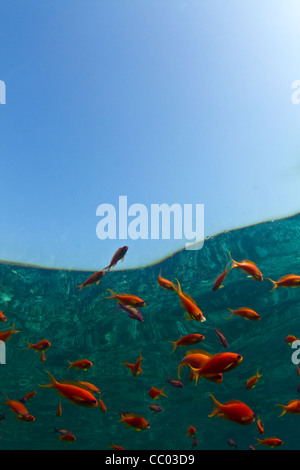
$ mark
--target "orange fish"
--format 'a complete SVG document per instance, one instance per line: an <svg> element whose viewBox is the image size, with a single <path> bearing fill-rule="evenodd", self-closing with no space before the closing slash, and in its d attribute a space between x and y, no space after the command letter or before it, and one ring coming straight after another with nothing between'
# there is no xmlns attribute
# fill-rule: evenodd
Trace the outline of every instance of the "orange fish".
<svg viewBox="0 0 300 470"><path fill-rule="evenodd" d="M268 278L267 279L271 281L273 284L273 288L271 291L271 292L280 287L286 288L291 287L295 288L300 286L300 276L298 275L292 274L281 277L278 281L273 281L272 279Z"/></svg>
<svg viewBox="0 0 300 470"><path fill-rule="evenodd" d="M261 375L260 375L258 370L257 369L257 374L249 379L248 380L246 386L246 390L250 390L250 389L254 388L259 378L263 376Z"/></svg>
<svg viewBox="0 0 300 470"><path fill-rule="evenodd" d="M209 417L218 416L222 418L227 420L236 422L238 424L245 425L249 425L255 421L255 415L251 409L244 403L240 401L236 400L232 400L222 404L215 399L211 393L210 396L214 402L215 408Z"/></svg>
<svg viewBox="0 0 300 470"><path fill-rule="evenodd" d="M44 351L43 350L40 357L40 361L42 362L45 362L46 358Z"/></svg>
<svg viewBox="0 0 300 470"><path fill-rule="evenodd" d="M279 406L283 408L283 412L282 413L279 417L281 417L287 413L292 414L300 414L300 400L296 399L294 399L287 403L289 404L287 406L278 404L274 406Z"/></svg>
<svg viewBox="0 0 300 470"><path fill-rule="evenodd" d="M116 299L122 303L123 304L135 307L144 307L146 304L143 300L136 296L128 294L117 294L113 291L110 289L106 289L112 293L113 294L109 297L105 297L105 299Z"/></svg>
<svg viewBox="0 0 300 470"><path fill-rule="evenodd" d="M30 392L23 397L23 398L19 400L20 402L21 403L25 405L25 403L33 398L37 393L35 390L34 392Z"/></svg>
<svg viewBox="0 0 300 470"><path fill-rule="evenodd" d="M0 332L0 341L5 342L9 340L13 334L20 333L20 331L17 331L14 329L15 323L14 323L11 328L10 330Z"/></svg>
<svg viewBox="0 0 300 470"><path fill-rule="evenodd" d="M161 269L158 278L158 285L167 290L171 290L172 291L174 290L173 283L170 281L161 277Z"/></svg>
<svg viewBox="0 0 300 470"><path fill-rule="evenodd" d="M211 355L208 353L204 352L209 356L209 360L200 368L196 369L190 366L193 372L197 383L199 377L210 377L230 371L237 367L243 359L241 355L229 352L219 353L215 355Z"/></svg>
<svg viewBox="0 0 300 470"><path fill-rule="evenodd" d="M125 363L122 363L122 365L125 365L131 372L133 376L134 377L135 377L141 373L142 375L143 371L141 368L141 362L143 358L141 355L141 351L140 353L140 357L137 360L135 364L131 364L126 361Z"/></svg>
<svg viewBox="0 0 300 470"><path fill-rule="evenodd" d="M159 388L153 387L151 388L149 392L149 396L153 399L157 399L161 396L167 397L168 396L163 393L165 388L165 386L160 390L157 389Z"/></svg>
<svg viewBox="0 0 300 470"><path fill-rule="evenodd" d="M15 400L10 400L5 394L7 400L4 404L9 406L10 410L14 412L18 417L20 420L29 422L34 421L35 421L35 418L29 414L23 403L19 401Z"/></svg>
<svg viewBox="0 0 300 470"><path fill-rule="evenodd" d="M178 286L177 289L173 283L173 286L174 290L178 295L181 301L181 305L186 311L187 316L186 320L194 320L202 322L206 321L206 319L203 314L199 307L197 306L195 302L189 295L190 294L184 293L182 292L180 284L178 280L176 278Z"/></svg>
<svg viewBox="0 0 300 470"><path fill-rule="evenodd" d="M259 417L258 415L257 417L257 424L259 433L262 435L264 434L264 426Z"/></svg>
<svg viewBox="0 0 300 470"><path fill-rule="evenodd" d="M99 393L101 393L99 389L94 385L90 383L81 381L79 381L77 382L78 386L82 386L82 388L84 388L89 391L93 393L101 394Z"/></svg>
<svg viewBox="0 0 300 470"><path fill-rule="evenodd" d="M196 430L194 426L190 426L187 431L187 436L192 437L194 437L196 433Z"/></svg>
<svg viewBox="0 0 300 470"><path fill-rule="evenodd" d="M255 439L259 442L255 445L260 445L269 446L272 448L274 448L283 445L283 441L277 438L273 437L274 438L266 438L262 440L261 440L257 438Z"/></svg>
<svg viewBox="0 0 300 470"><path fill-rule="evenodd" d="M58 408L56 414L57 417L61 417L62 415L62 410L61 401L58 406Z"/></svg>
<svg viewBox="0 0 300 470"><path fill-rule="evenodd" d="M4 312L0 311L0 322L6 322L7 320L7 319L3 313Z"/></svg>
<svg viewBox="0 0 300 470"><path fill-rule="evenodd" d="M85 371L93 366L93 363L90 361L86 359L82 360L78 360L73 363L69 361L68 362L70 365L68 369L68 370L72 368L80 369Z"/></svg>
<svg viewBox="0 0 300 470"><path fill-rule="evenodd" d="M42 350L43 352L49 349L51 345L51 343L45 339L41 341L35 344L30 344L32 343L26 342L26 343L28 346L27 350L32 349L34 349L36 354L37 353L41 352Z"/></svg>
<svg viewBox="0 0 300 470"><path fill-rule="evenodd" d="M251 321L257 321L261 320L260 316L253 310L249 308L243 307L240 308L236 310L233 310L229 308L228 309L233 313L226 319L229 319L236 315Z"/></svg>
<svg viewBox="0 0 300 470"><path fill-rule="evenodd" d="M121 412L121 420L118 422L124 422L127 427L131 427L135 428L135 431L139 431L149 429L150 425L141 415L124 412Z"/></svg>
<svg viewBox="0 0 300 470"><path fill-rule="evenodd" d="M290 345L295 341L300 340L295 337L296 336L290 335L289 335L285 338L285 342Z"/></svg>
<svg viewBox="0 0 300 470"><path fill-rule="evenodd" d="M241 262L237 262L233 260L231 256L231 252L229 252L229 253L232 263L231 269L239 268L251 276L254 280L263 281L263 276L259 269L258 268L255 263L249 260L242 260Z"/></svg>
<svg viewBox="0 0 300 470"><path fill-rule="evenodd" d="M84 287L88 287L96 283L96 285L98 285L105 274L105 271L98 271L100 272L96 272L92 275L83 283L77 286L77 289L78 287L80 292Z"/></svg>
<svg viewBox="0 0 300 470"><path fill-rule="evenodd" d="M170 354L171 354L178 348L176 347L190 346L202 342L205 338L203 335L199 334L190 334L182 337L176 341L168 341L171 342L174 346L174 347Z"/></svg>
<svg viewBox="0 0 300 470"><path fill-rule="evenodd" d="M113 448L115 450L125 450L122 446L116 445L114 445L113 442L109 448Z"/></svg>
<svg viewBox="0 0 300 470"><path fill-rule="evenodd" d="M117 264L119 260L122 260L123 263L124 259L124 258L128 250L128 246L124 246L120 248L119 248L114 255L109 265L103 269L107 269L108 271Z"/></svg>
<svg viewBox="0 0 300 470"><path fill-rule="evenodd" d="M224 287L222 284L223 280L224 281L227 274L230 270L229 268L228 270L228 264L227 264L224 272L218 276L214 283L212 290L214 292Z"/></svg>
<svg viewBox="0 0 300 470"><path fill-rule="evenodd" d="M67 434L63 434L62 436L60 436L58 440L64 442L71 443L75 441L76 439L76 437L71 433Z"/></svg>
<svg viewBox="0 0 300 470"><path fill-rule="evenodd" d="M106 413L107 412L107 408L102 399L100 397L99 402L99 406L102 412Z"/></svg>
<svg viewBox="0 0 300 470"><path fill-rule="evenodd" d="M63 398L68 399L72 403L76 405L90 408L94 408L98 406L98 403L95 397L88 391L79 386L61 382L61 383L57 382L54 377L49 373L51 372L46 371L50 377L51 380L50 384L44 385L39 385L40 387L47 388L52 388L56 389L58 394Z"/></svg>

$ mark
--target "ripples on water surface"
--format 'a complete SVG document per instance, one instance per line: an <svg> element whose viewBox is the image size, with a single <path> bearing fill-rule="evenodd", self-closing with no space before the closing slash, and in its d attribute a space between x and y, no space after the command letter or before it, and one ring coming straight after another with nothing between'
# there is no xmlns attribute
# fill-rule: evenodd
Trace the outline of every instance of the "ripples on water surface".
<svg viewBox="0 0 300 470"><path fill-rule="evenodd" d="M9 321L1 324L1 330L7 330L14 321L21 333L14 335L7 345L7 365L0 365L2 396L17 399L36 389L38 393L27 405L28 411L36 417L35 423L22 423L2 404L0 413L7 413L0 427L0 449L107 449L112 442L127 449L176 450L191 449L192 438L186 437L188 426L196 426L199 449L229 449L226 439L234 439L240 449L246 449L260 437L256 423L245 427L220 419L209 419L208 415L213 409L210 392L221 402L233 399L245 401L262 420L265 426L265 437L278 437L284 441L283 449L299 449L298 431L300 416L287 414L279 420L280 408L273 406L277 403L286 404L291 399L300 397L297 393L298 378L295 365L291 361L292 349L283 341L288 334L300 337L300 289L278 289L271 293L272 284L265 277L276 279L290 273L300 274L300 216L257 225L219 235L206 241L201 251L181 251L158 265L142 269L107 273L99 284L77 292L76 287L89 276L85 273L0 265L0 307ZM178 348L171 356L172 345L167 342L189 333L202 333L206 340L198 346L212 353L225 352L214 331L215 326L224 333L229 344L229 351L241 354L245 358L237 368L225 374L222 384L215 384L200 378L197 387L188 380L189 368L184 368L182 373L183 389L176 389L166 382L167 377L177 379L177 366L189 348ZM40 389L37 385L49 382L45 370L49 370L56 379L81 379L95 384L100 388L107 410L106 415L98 409L79 408L62 399L63 414L60 419L55 416L60 399L52 389ZM163 277L172 280L179 279L183 289L193 297L207 319L206 323L186 321L177 295L158 287L157 278L161 267ZM111 288L118 293L127 292L137 295L147 302L142 310L145 322L141 323L130 319L121 311L115 313L116 301L103 299L107 294L106 288ZM252 259L264 274L264 282L255 282L238 268L228 273L223 289L213 293L211 289L215 278L225 269L230 249L235 260ZM142 414L151 426L150 430L135 432L119 422L119 410ZM236 309L242 306L251 307L261 315L261 322L250 322L238 317L226 320L229 315L228 307ZM35 343L46 338L52 343L45 363L40 363L39 356L32 351L24 351L24 341ZM154 416L147 407L153 402L147 394L152 385L161 389L165 384L167 397L156 401L165 411ZM58 443L53 427L69 428L78 440L71 445ZM67 360L73 361L87 357L95 366L88 371L67 371ZM140 349L144 358L142 362L143 374L134 378L122 362L136 362ZM245 391L246 381L259 369L263 376L253 390ZM135 248L131 245L127 255Z"/></svg>

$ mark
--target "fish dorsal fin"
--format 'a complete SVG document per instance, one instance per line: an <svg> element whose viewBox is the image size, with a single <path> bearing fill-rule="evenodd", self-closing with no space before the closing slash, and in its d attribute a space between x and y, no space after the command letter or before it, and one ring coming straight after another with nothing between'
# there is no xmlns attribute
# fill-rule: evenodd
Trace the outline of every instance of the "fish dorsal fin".
<svg viewBox="0 0 300 470"><path fill-rule="evenodd" d="M233 400L228 401L222 404L224 405L239 404L241 404L241 401L233 399Z"/></svg>
<svg viewBox="0 0 300 470"><path fill-rule="evenodd" d="M245 260L240 261L239 264L241 264L245 263L250 264L256 267L257 267L255 263L253 261L245 259Z"/></svg>
<svg viewBox="0 0 300 470"><path fill-rule="evenodd" d="M293 274L289 274L289 275L282 276L277 282L279 282L287 279L291 277L295 276L300 278L300 276L298 275Z"/></svg>
<svg viewBox="0 0 300 470"><path fill-rule="evenodd" d="M124 412L123 414L122 412L122 416L126 418L141 418L141 415L137 414Z"/></svg>
<svg viewBox="0 0 300 470"><path fill-rule="evenodd" d="M194 350L190 350L185 353L186 356L193 354L201 354L208 357L209 358L213 358L211 357L215 356L210 353L201 349L192 349Z"/></svg>
<svg viewBox="0 0 300 470"><path fill-rule="evenodd" d="M300 401L298 399L294 399L290 401L289 400L288 405L289 405L296 402L299 402L300 405Z"/></svg>
<svg viewBox="0 0 300 470"><path fill-rule="evenodd" d="M196 305L196 302L194 300L188 293L184 292L183 293L184 297L188 298L188 299Z"/></svg>
<svg viewBox="0 0 300 470"><path fill-rule="evenodd" d="M89 388L85 385L81 383L75 381L69 380L63 380L59 383L66 385L70 385L75 386L82 389L89 391Z"/></svg>

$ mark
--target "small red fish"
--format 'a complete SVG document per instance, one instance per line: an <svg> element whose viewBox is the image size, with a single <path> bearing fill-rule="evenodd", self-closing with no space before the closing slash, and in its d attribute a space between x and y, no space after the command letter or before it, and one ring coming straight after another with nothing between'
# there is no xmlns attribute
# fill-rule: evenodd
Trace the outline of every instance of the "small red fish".
<svg viewBox="0 0 300 470"><path fill-rule="evenodd" d="M287 405L282 405L278 404L274 406L279 406L284 409L283 410L282 414L278 417L281 417L287 413L292 414L300 414L300 400L296 399L292 399L294 400L289 401Z"/></svg>
<svg viewBox="0 0 300 470"><path fill-rule="evenodd" d="M253 278L254 280L263 281L263 276L259 269L258 268L255 263L249 260L244 260L240 262L237 262L233 260L231 256L231 252L229 252L230 257L232 262L232 266L231 269L239 268L245 272Z"/></svg>
<svg viewBox="0 0 300 470"><path fill-rule="evenodd" d="M57 417L61 417L62 415L62 410L61 401L58 406L58 408L56 414Z"/></svg>
<svg viewBox="0 0 300 470"><path fill-rule="evenodd" d="M259 417L258 415L257 417L257 422L258 430L261 435L264 435L264 426Z"/></svg>
<svg viewBox="0 0 300 470"><path fill-rule="evenodd" d="M194 437L196 435L196 431L195 427L191 425L188 429L187 432L187 436L192 437Z"/></svg>
<svg viewBox="0 0 300 470"><path fill-rule="evenodd" d="M300 275L291 274L282 277L277 281L273 281L272 279L268 278L267 279L271 281L273 284L273 288L271 292L280 287L286 288L290 287L295 288L300 286Z"/></svg>
<svg viewBox="0 0 300 470"><path fill-rule="evenodd" d="M214 411L208 417L218 416L224 419L235 422L242 425L249 425L255 421L255 415L251 409L244 403L240 401L236 400L232 400L222 404L215 399L211 393L210 396L213 400L215 407Z"/></svg>
<svg viewBox="0 0 300 470"><path fill-rule="evenodd" d="M44 351L43 350L40 357L40 361L42 362L45 362L46 358Z"/></svg>
<svg viewBox="0 0 300 470"><path fill-rule="evenodd" d="M124 422L127 427L133 427L136 431L140 431L145 430L150 428L150 425L141 415L124 412L121 412L121 418L120 422Z"/></svg>
<svg viewBox="0 0 300 470"><path fill-rule="evenodd" d="M228 264L227 264L224 272L218 276L214 283L212 290L214 292L224 287L222 284L223 280L224 281L227 274L230 270L228 268Z"/></svg>
<svg viewBox="0 0 300 470"><path fill-rule="evenodd" d="M11 328L10 330L0 332L0 341L5 342L9 340L13 334L20 333L20 331L17 331L14 329L15 323L14 323Z"/></svg>
<svg viewBox="0 0 300 470"><path fill-rule="evenodd" d="M274 448L280 446L284 444L283 441L277 438L273 437L274 438L266 438L262 440L255 438L258 442L256 445L260 445L269 446L272 448Z"/></svg>
<svg viewBox="0 0 300 470"><path fill-rule="evenodd" d="M298 339L293 335L289 335L285 338L285 342L290 345L295 341L300 340Z"/></svg>
<svg viewBox="0 0 300 470"><path fill-rule="evenodd" d="M106 413L107 412L107 408L102 399L100 397L99 399L99 406L102 412Z"/></svg>
<svg viewBox="0 0 300 470"><path fill-rule="evenodd" d="M28 342L25 343L28 345L28 350L30 349L34 349L35 351L35 353L39 353L39 352L48 350L50 348L51 344L50 342L45 339L35 344L32 344Z"/></svg>
<svg viewBox="0 0 300 470"><path fill-rule="evenodd" d="M69 361L68 362L70 365L68 369L68 370L72 368L84 370L85 371L93 366L93 363L90 361L86 359L82 360L78 360L73 363Z"/></svg>
<svg viewBox="0 0 300 470"><path fill-rule="evenodd" d="M203 313L189 294L182 292L180 284L178 280L177 281L178 286L176 288L174 284L173 285L174 291L178 294L179 298L180 298L182 307L185 309L186 313L186 319L189 320L195 320L201 322L207 321L206 320L206 319L203 314Z"/></svg>
<svg viewBox="0 0 300 470"><path fill-rule="evenodd" d="M100 272L96 272L92 275L83 283L77 286L77 289L78 287L80 292L84 287L88 287L96 283L96 285L98 285L105 274L105 271L98 271Z"/></svg>
<svg viewBox="0 0 300 470"><path fill-rule="evenodd" d="M159 388L153 387L151 388L149 392L149 396L153 399L157 399L161 396L167 397L168 396L163 393L165 388L165 386L160 390L157 389Z"/></svg>
<svg viewBox="0 0 300 470"><path fill-rule="evenodd" d="M165 289L165 290L169 290L173 291L174 289L173 283L170 281L166 279L161 277L161 269L158 278L158 282L159 286Z"/></svg>
<svg viewBox="0 0 300 470"><path fill-rule="evenodd" d="M7 319L1 310L0 312L0 322L7 322Z"/></svg>
<svg viewBox="0 0 300 470"><path fill-rule="evenodd" d="M19 402L25 405L25 403L33 398L37 393L36 391L32 392L31 392L27 394L21 399L20 398Z"/></svg>
<svg viewBox="0 0 300 470"><path fill-rule="evenodd" d="M105 299L115 299L119 301L121 303L127 306L138 307L144 307L146 304L143 300L138 297L134 295L126 294L117 294L113 291L110 289L106 289L111 292L111 296L109 297L105 297Z"/></svg>
<svg viewBox="0 0 300 470"><path fill-rule="evenodd" d="M114 445L113 442L109 448L113 448L115 450L125 450L122 446L116 445Z"/></svg>
<svg viewBox="0 0 300 470"><path fill-rule="evenodd" d="M176 341L168 341L174 345L174 347L170 354L172 354L177 348L178 347L190 346L202 342L205 338L203 335L199 334L188 334L190 335L186 335L180 338Z"/></svg>
<svg viewBox="0 0 300 470"><path fill-rule="evenodd" d="M258 370L257 369L257 374L249 379L248 380L246 386L246 390L250 390L250 389L254 388L259 378L263 376L261 375L260 375Z"/></svg>
<svg viewBox="0 0 300 470"><path fill-rule="evenodd" d="M235 315L239 316L247 320L253 321L257 321L261 320L260 316L253 310L249 308L243 307L240 308L236 310L233 310L229 308L228 309L233 313L226 319L229 319L233 317Z"/></svg>
<svg viewBox="0 0 300 470"><path fill-rule="evenodd" d="M4 404L9 406L10 410L14 412L20 420L29 422L34 421L35 421L35 418L31 415L28 412L24 405L24 404L19 401L15 400L10 400L6 395L6 401Z"/></svg>
<svg viewBox="0 0 300 470"><path fill-rule="evenodd" d="M74 434L70 433L69 434L65 434L59 437L59 441L64 442L71 443L75 441L76 440L76 436L75 438Z"/></svg>
<svg viewBox="0 0 300 470"><path fill-rule="evenodd" d="M114 255L111 260L110 264L107 267L103 268L108 270L106 271L110 271L110 269L114 267L118 262L118 261L122 260L123 263L124 259L124 258L128 250L128 246L124 246L120 248L119 248Z"/></svg>
<svg viewBox="0 0 300 470"><path fill-rule="evenodd" d="M134 378L135 377L138 375L143 373L143 371L141 368L141 362L143 358L141 355L141 351L140 354L140 355L135 364L131 364L126 361L125 363L122 363L122 365L125 365L131 372Z"/></svg>

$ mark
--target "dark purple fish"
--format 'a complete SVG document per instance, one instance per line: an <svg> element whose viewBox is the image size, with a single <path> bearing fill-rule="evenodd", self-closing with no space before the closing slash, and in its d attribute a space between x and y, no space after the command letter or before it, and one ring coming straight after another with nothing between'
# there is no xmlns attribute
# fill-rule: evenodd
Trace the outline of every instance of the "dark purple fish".
<svg viewBox="0 0 300 470"><path fill-rule="evenodd" d="M237 445L235 441L232 439L228 439L227 441L230 447L235 447L233 448L237 449Z"/></svg>
<svg viewBox="0 0 300 470"><path fill-rule="evenodd" d="M192 445L191 447L193 448L198 446L198 441L196 437L194 435Z"/></svg>
<svg viewBox="0 0 300 470"><path fill-rule="evenodd" d="M62 434L60 435L65 435L72 434L72 432L66 429L62 429L54 428L54 432L57 433Z"/></svg>
<svg viewBox="0 0 300 470"><path fill-rule="evenodd" d="M220 342L224 347L224 348L228 349L228 344L225 337L222 332L218 330L215 327L214 330L215 331L217 335L220 340Z"/></svg>
<svg viewBox="0 0 300 470"><path fill-rule="evenodd" d="M178 388L183 388L184 386L182 382L178 380L174 379L171 379L167 378L167 382L169 382L173 387Z"/></svg>
<svg viewBox="0 0 300 470"><path fill-rule="evenodd" d="M0 424L1 422L1 421L5 419L5 414L1 415L0 416Z"/></svg>
<svg viewBox="0 0 300 470"><path fill-rule="evenodd" d="M154 414L161 412L165 411L162 409L164 408L162 408L158 405L154 404L150 404L149 407L150 410L153 411Z"/></svg>
<svg viewBox="0 0 300 470"><path fill-rule="evenodd" d="M140 321L140 322L144 322L144 319L141 313L135 308L124 304L118 303L118 307L115 312L116 312L121 309L128 313L129 318Z"/></svg>

